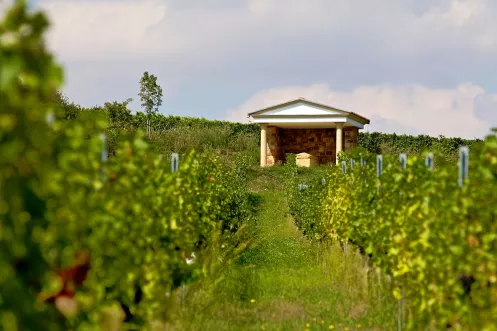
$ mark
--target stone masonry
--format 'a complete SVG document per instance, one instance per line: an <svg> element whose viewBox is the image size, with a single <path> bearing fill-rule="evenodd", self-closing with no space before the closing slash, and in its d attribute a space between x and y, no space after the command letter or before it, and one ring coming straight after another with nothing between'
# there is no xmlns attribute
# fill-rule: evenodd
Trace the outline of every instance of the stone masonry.
<svg viewBox="0 0 497 331"><path fill-rule="evenodd" d="M336 163L336 129L332 128L320 129L283 129L273 126L267 126L267 165L269 166L277 164L281 162L285 162L285 154L290 153L297 154L303 152L308 153L315 156L320 164ZM343 130L344 137L343 142L343 151L349 151L356 147L358 143L358 128L354 127L345 127Z"/></svg>

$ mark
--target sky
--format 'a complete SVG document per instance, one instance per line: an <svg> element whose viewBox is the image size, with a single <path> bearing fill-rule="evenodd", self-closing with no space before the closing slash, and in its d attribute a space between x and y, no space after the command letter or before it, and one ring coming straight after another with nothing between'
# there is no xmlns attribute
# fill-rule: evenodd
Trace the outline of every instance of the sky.
<svg viewBox="0 0 497 331"><path fill-rule="evenodd" d="M73 102L87 106L134 98L131 108L135 111L141 109L138 95L140 78L145 70L157 76L164 93L161 113L248 122L247 113L300 97L363 115L372 121L364 131L373 131L483 138L497 124L497 9L497 1L491 0L164 0L32 0L33 8L44 10L53 24L47 36L48 45L64 68L66 77L64 91Z"/></svg>

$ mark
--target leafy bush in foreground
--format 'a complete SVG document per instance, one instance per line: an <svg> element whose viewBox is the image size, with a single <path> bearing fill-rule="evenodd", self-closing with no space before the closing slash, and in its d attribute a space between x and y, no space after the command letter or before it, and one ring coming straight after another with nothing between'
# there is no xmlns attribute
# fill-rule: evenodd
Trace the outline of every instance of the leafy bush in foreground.
<svg viewBox="0 0 497 331"><path fill-rule="evenodd" d="M203 273L202 254L216 232L224 230L222 245L236 245L231 236L252 215L245 186L243 159L229 166L219 163L216 155L191 153L181 160L179 171L171 173L169 165L144 138L140 131L124 135L115 149L115 155L104 163L102 159L103 144L98 134L107 129L107 122L94 116L82 117L75 121L61 121L56 109L49 106L54 91L62 82L62 71L45 50L42 36L48 24L42 14L28 14L25 1L17 1L0 25L0 185L0 330L91 330L108 329L110 316L123 309L127 329L143 329L150 321L167 319L168 301L171 291ZM195 263L189 265L184 259L194 252L198 255Z"/></svg>

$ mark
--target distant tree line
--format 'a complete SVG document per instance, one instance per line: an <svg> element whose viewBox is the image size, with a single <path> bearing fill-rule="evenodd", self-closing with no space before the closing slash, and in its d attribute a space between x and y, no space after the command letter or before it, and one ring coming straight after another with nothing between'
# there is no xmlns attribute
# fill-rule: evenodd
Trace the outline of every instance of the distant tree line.
<svg viewBox="0 0 497 331"><path fill-rule="evenodd" d="M107 119L111 146L125 131L132 131L140 129L149 132L149 139L154 141L165 154L174 150L183 153L191 149L222 149L225 153L236 152L242 152L244 148L250 148L255 162L257 157L257 149L260 145L260 129L257 124L249 123L242 123L183 116L165 115L156 111L132 113L128 106L132 99L121 101L107 102L103 105L86 108L71 102L62 92L57 92L53 98L53 104L57 110L56 117L60 120L75 120L89 116L101 116ZM482 140L477 139L471 140L459 138L450 138L442 136L435 137L426 135L389 134L377 132L359 132L358 145L373 153L395 154L404 153L411 155L418 155L427 150L435 150L441 152L449 160L454 160L457 156L458 148L465 145L469 146Z"/></svg>

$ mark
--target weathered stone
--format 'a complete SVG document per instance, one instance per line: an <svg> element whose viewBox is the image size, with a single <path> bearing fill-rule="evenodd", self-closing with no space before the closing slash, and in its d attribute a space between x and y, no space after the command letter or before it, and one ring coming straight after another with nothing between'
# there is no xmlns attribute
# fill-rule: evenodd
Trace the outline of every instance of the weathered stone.
<svg viewBox="0 0 497 331"><path fill-rule="evenodd" d="M335 142L336 134L336 130L331 128L323 129L283 129L273 126L267 126L267 165L272 165L280 163L286 159L286 154L291 153L298 154L304 152L312 155L319 164L335 163L336 155L336 146ZM350 151L357 146L358 128L352 127L347 127L342 131L344 132L343 147L343 151Z"/></svg>
<svg viewBox="0 0 497 331"><path fill-rule="evenodd" d="M319 164L318 163L317 159L315 156L308 153L300 153L296 155L296 164L297 166L308 167Z"/></svg>

